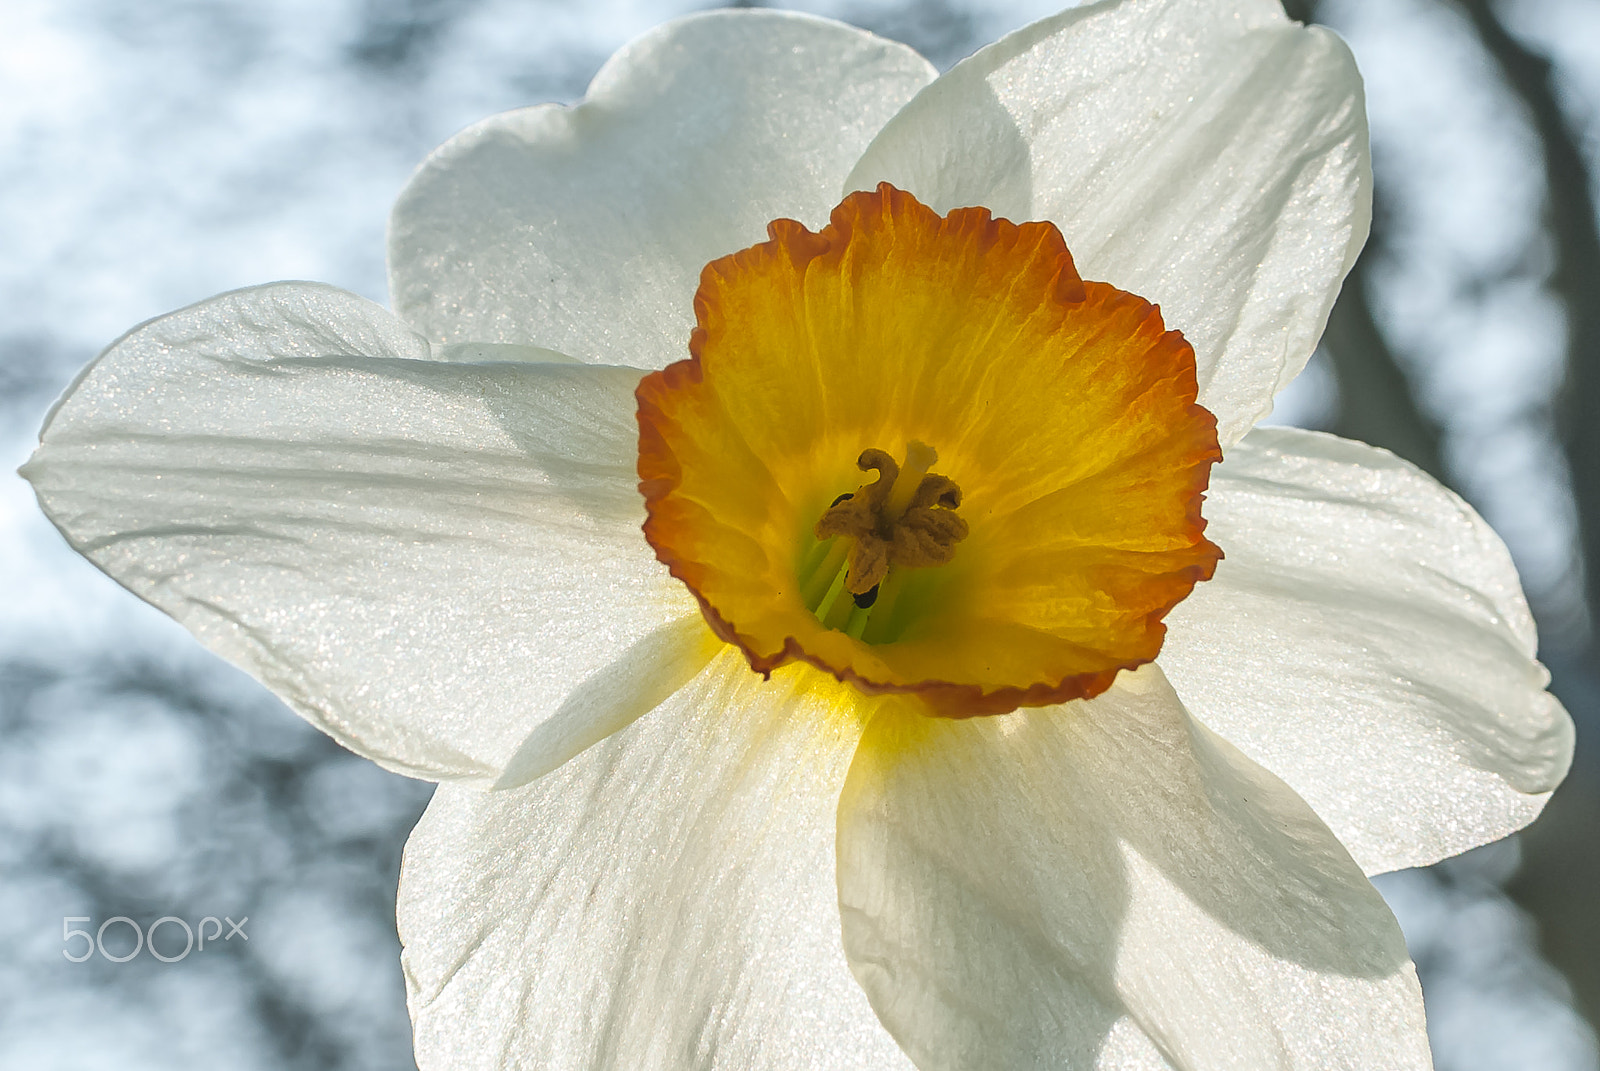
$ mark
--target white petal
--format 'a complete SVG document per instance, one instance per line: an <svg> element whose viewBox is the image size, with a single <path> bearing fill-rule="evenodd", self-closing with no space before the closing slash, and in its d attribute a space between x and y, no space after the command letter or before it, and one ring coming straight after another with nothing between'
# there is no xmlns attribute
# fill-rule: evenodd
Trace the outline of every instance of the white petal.
<svg viewBox="0 0 1600 1071"><path fill-rule="evenodd" d="M840 184L872 136L935 73L927 61L906 48L836 22L772 11L722 11L666 23L618 52L595 77L584 102L572 109L549 104L501 114L469 128L436 151L415 175L395 206L390 229L391 296L402 317L431 339L548 345L583 360L657 368L686 356L699 273L708 261L765 239L766 223L787 216L818 226L837 201Z"/></svg>
<svg viewBox="0 0 1600 1071"><path fill-rule="evenodd" d="M1572 720L1545 688L1549 675L1535 660L1533 623L1505 546L1469 506L1425 474L1383 450L1313 432L1275 427L1252 432L1214 469L1206 505L1207 533L1227 554L1214 576L1173 611L1160 661L1193 714L1280 777L1306 799L1369 873L1425 864L1507 834L1533 820L1569 765L1573 742Z"/></svg>
<svg viewBox="0 0 1600 1071"><path fill-rule="evenodd" d="M44 509L73 545L123 585L179 620L211 648L265 682L303 715L354 749L400 771L422 776L495 780L530 732L545 731L558 761L595 732L643 712L638 704L693 675L713 651L689 593L656 562L639 529L644 513L636 485L635 370L572 364L434 363L427 343L374 303L316 284L278 284L220 296L140 327L110 347L59 403L27 468ZM621 706L604 682L625 677L649 683L649 694Z"/></svg>
<svg viewBox="0 0 1600 1071"><path fill-rule="evenodd" d="M1158 669L1149 665L1094 701L955 722L885 711L866 730L840 802L839 892L847 956L879 1015L923 1071L964 1068L1161 1067L1160 1058L1189 1071L1429 1067L1421 997L1399 928L1376 892L1324 825L1288 788L1188 717Z"/></svg>
<svg viewBox="0 0 1600 1071"><path fill-rule="evenodd" d="M1106 281L1160 304L1169 329L1181 330L1196 349L1202 403L1217 415L1225 447L1269 410L1276 390L1303 367L1319 338L1337 289L1366 236L1370 215L1370 172L1362 84L1346 46L1329 32L1286 21L1278 0L1123 0L1077 7L1011 35L956 66L909 104L874 141L846 184L851 190L890 180L940 209L980 203L1011 219L1050 219L1060 226L1084 277Z"/></svg>
<svg viewBox="0 0 1600 1071"><path fill-rule="evenodd" d="M782 668L765 683L730 648L686 688L648 715L522 790L489 793L442 785L408 844L401 877L398 916L419 1067L467 1071L477 1068L777 1071L911 1067L877 1021L846 965L840 941L834 872L834 820L839 792L859 731L843 686L805 667Z"/></svg>

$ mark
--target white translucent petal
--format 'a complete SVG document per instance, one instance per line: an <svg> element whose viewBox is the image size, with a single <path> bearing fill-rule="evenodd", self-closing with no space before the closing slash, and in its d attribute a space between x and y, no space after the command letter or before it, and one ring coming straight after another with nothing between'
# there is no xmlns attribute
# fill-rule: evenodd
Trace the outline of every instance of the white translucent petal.
<svg viewBox="0 0 1600 1071"><path fill-rule="evenodd" d="M1375 890L1316 815L1282 783L1188 717L1157 666L1122 675L1111 691L1092 701L958 722L886 711L868 726L840 801L839 882L846 954L878 1013L921 1069L1160 1068L1163 1060L1185 1071L1429 1067L1421 996L1398 926Z"/></svg>
<svg viewBox="0 0 1600 1071"><path fill-rule="evenodd" d="M180 620L206 645L258 677L303 715L354 749L400 771L422 776L495 780L531 732L543 731L556 749L549 762L641 711L642 694L623 704L603 682L625 677L649 682L658 696L671 675L690 677L712 652L693 597L656 562L639 529L644 510L636 486L635 370L574 364L442 363L429 360L429 344L373 303L330 287L294 282L228 293L141 326L117 342L81 376L47 423L39 450L25 468L46 512L74 546L127 588Z"/></svg>
<svg viewBox="0 0 1600 1071"><path fill-rule="evenodd" d="M787 667L765 682L730 648L693 681L657 709L525 788L493 793L442 785L407 846L400 884L398 919L419 1065L424 1071L519 1068L541 1071L607 1068L648 1071L910 1068L850 975L841 946L834 869L837 795L859 733L851 699L837 683L808 668Z"/></svg>
<svg viewBox="0 0 1600 1071"><path fill-rule="evenodd" d="M432 358L441 361L469 363L520 361L535 363L582 363L560 352L530 345L493 343L469 342L465 343L442 344L432 347Z"/></svg>
<svg viewBox="0 0 1600 1071"><path fill-rule="evenodd" d="M534 727L505 766L494 788L504 789L518 787L558 767L589 746L624 727L665 700L700 672L721 645L697 612L672 621L643 636L608 665L589 676L567 693L560 706Z"/></svg>
<svg viewBox="0 0 1600 1071"><path fill-rule="evenodd" d="M876 138L846 183L849 190L889 180L942 210L979 203L1010 219L1050 219L1060 226L1084 278L1103 280L1160 304L1169 328L1181 330L1196 349L1202 403L1217 415L1224 445L1236 440L1270 408L1275 390L1305 366L1342 280L1365 238L1370 218L1370 168L1361 80L1345 45L1326 30L1300 27L1285 18L1278 0L1123 0L1074 8L1013 34L960 63L912 101Z"/></svg>
<svg viewBox="0 0 1600 1071"><path fill-rule="evenodd" d="M765 224L780 216L820 225L836 202L845 175L882 124L935 75L930 65L912 50L839 23L775 11L720 11L671 22L630 43L604 66L577 107L545 105L501 114L472 126L437 150L416 173L395 206L390 229L390 290L400 315L432 340L537 343L588 361L657 368L686 356L699 273L708 261L766 239Z"/></svg>
<svg viewBox="0 0 1600 1071"><path fill-rule="evenodd" d="M1425 864L1515 831L1535 817L1569 765L1573 742L1572 720L1545 688L1549 675L1534 659L1535 631L1505 546L1469 506L1428 476L1382 449L1289 427L1252 431L1213 471L1206 504L1207 533L1227 554L1214 576L1172 612L1160 662L1193 714L1283 779L1307 800L1369 873Z"/></svg>

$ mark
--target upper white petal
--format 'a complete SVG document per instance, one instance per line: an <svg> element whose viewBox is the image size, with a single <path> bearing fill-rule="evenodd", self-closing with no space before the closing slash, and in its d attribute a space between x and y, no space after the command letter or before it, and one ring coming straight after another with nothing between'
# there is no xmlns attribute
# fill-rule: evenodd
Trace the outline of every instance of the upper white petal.
<svg viewBox="0 0 1600 1071"><path fill-rule="evenodd" d="M1303 367L1322 331L1341 282L1365 238L1370 218L1370 167L1361 81L1346 46L1329 32L1290 23L1277 0L1123 0L1074 8L1010 35L958 65L915 98L876 138L846 183L849 190L889 180L941 210L979 204L1015 220L1048 218L1059 225L1082 273L1159 303L1169 329L1181 330L1196 350L1201 402L1216 415L1225 447L1270 409L1275 391Z"/></svg>
<svg viewBox="0 0 1600 1071"><path fill-rule="evenodd" d="M1549 674L1536 662L1533 623L1506 548L1469 506L1430 477L1386 451L1320 433L1263 427L1232 448L1213 474L1206 505L1207 533L1226 553L1215 575L1170 614L1161 663L1193 714L1282 778L1307 800L1369 873L1429 863L1507 834L1532 821L1569 766L1573 742L1572 720L1545 688Z"/></svg>
<svg viewBox="0 0 1600 1071"><path fill-rule="evenodd" d="M635 476L634 370L571 364L434 363L427 343L371 301L316 284L279 284L223 295L139 327L109 348L59 403L25 472L46 511L73 545L126 587L178 619L212 649L264 681L307 718L356 750L412 775L495 780L532 732L549 744L544 755L523 754L523 770L560 761L696 673L711 653L693 598L655 561L639 529L644 514ZM606 682L630 680L625 703Z"/></svg>
<svg viewBox="0 0 1600 1071"><path fill-rule="evenodd" d="M805 667L786 667L765 682L730 648L672 700L538 781L516 791L488 793L442 785L407 846L400 884L398 916L419 1067L469 1071L479 1068L775 1071L910 1067L850 976L841 948L834 871L834 822L839 790L859 732L842 686Z"/></svg>
<svg viewBox="0 0 1600 1071"><path fill-rule="evenodd" d="M1328 830L1294 792L1187 716L1159 669L1152 664L1092 701L958 722L887 711L868 725L839 806L839 882L846 954L882 1019L923 1070L1178 1067L1187 1071L1430 1067L1421 996L1398 926L1377 893Z"/></svg>
<svg viewBox="0 0 1600 1071"><path fill-rule="evenodd" d="M764 240L766 223L781 216L820 226L837 200L840 184L872 136L936 72L912 50L837 22L773 11L721 11L673 21L635 40L604 65L578 107L546 105L496 115L455 136L425 162L396 203L390 229L391 294L399 314L432 340L537 343L588 361L657 368L686 356L699 273L710 260Z"/></svg>

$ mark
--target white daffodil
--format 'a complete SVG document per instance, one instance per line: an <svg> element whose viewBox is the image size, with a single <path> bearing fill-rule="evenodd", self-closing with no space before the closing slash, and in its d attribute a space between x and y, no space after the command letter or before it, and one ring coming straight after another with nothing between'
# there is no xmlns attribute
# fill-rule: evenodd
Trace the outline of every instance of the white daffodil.
<svg viewBox="0 0 1600 1071"><path fill-rule="evenodd" d="M1287 21L1275 0L1110 0L1070 10L1000 41L941 76L912 51L835 22L765 11L708 13L658 28L613 57L580 105L511 111L466 130L428 159L399 200L390 233L394 313L331 287L289 282L226 294L143 325L110 346L52 413L26 474L71 544L348 746L395 770L444 782L411 839L401 877L399 923L422 1068L1415 1068L1429 1065L1419 989L1398 928L1365 874L1429 862L1514 831L1533 818L1568 764L1572 728L1534 657L1534 629L1504 546L1459 498L1386 452L1317 433L1251 427L1308 357L1369 222L1369 171L1360 77L1337 38Z"/></svg>

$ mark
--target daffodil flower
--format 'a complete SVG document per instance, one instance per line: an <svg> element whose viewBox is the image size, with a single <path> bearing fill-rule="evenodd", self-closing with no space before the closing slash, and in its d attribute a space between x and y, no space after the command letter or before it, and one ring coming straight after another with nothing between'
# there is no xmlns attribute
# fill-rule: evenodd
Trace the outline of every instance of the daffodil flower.
<svg viewBox="0 0 1600 1071"><path fill-rule="evenodd" d="M1112 0L1070 10L999 41L941 76L910 50L834 22L766 11L708 13L660 27L614 56L578 106L515 110L464 131L429 158L400 197L390 230L393 313L329 286L287 282L226 294L135 328L88 368L50 417L26 474L71 544L347 745L393 769L442 782L406 850L398 918L422 1068L1416 1068L1429 1066L1420 993L1397 926L1365 874L1427 863L1518 829L1535 816L1568 764L1572 725L1546 688L1529 614L1504 546L1461 500L1387 452L1308 431L1251 428L1308 357L1369 222L1369 170L1360 78L1336 37L1286 21L1275 0Z"/></svg>

